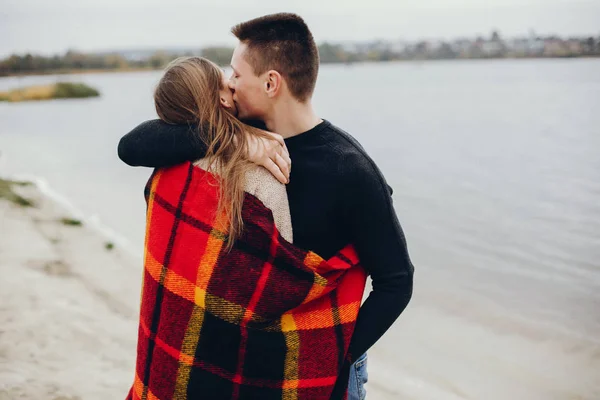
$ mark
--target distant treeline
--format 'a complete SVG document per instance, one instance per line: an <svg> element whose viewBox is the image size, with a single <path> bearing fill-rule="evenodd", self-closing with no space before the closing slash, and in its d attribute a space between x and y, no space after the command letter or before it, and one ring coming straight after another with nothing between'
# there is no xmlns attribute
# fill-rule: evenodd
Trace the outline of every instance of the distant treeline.
<svg viewBox="0 0 600 400"><path fill-rule="evenodd" d="M507 58L534 57L600 57L600 38L590 37L564 39L556 36L546 37L537 37L533 34L528 37L504 40L497 31L493 31L489 38L459 39L448 41L437 40L412 42L398 41L379 41L345 44L324 43L318 46L322 63L350 63L370 61L449 59ZM13 55L0 61L0 76L27 74L41 74L98 70L129 70L162 68L172 60L181 56L201 55L223 66L229 64L234 48L224 47L208 47L197 51L134 51L107 53L84 53L71 50L60 56L45 57L31 54Z"/></svg>
<svg viewBox="0 0 600 400"><path fill-rule="evenodd" d="M61 56L57 55L50 57L29 54L21 55L13 55L0 61L0 76L24 74L72 72L96 70L121 70L158 69L163 67L172 60L180 56L190 56L195 54L188 52L180 54L166 51L157 51L142 57L136 56L131 57L126 54L116 53L98 54L69 51ZM213 47L201 50L200 55L210 59L221 65L229 65L233 49L227 48Z"/></svg>

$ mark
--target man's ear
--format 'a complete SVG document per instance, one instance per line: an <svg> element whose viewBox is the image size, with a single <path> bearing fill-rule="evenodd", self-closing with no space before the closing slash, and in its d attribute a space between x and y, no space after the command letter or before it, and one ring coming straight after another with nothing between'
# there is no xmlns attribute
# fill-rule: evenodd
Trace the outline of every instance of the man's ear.
<svg viewBox="0 0 600 400"><path fill-rule="evenodd" d="M267 72L266 81L264 82L265 88L266 94L267 92L268 97L273 97L277 95L281 89L283 84L283 80L281 74L275 70L271 70Z"/></svg>

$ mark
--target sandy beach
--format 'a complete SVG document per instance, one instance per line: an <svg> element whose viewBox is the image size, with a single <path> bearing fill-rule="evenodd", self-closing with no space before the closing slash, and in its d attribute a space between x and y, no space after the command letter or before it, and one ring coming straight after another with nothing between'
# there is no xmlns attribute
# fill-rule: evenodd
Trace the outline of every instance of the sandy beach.
<svg viewBox="0 0 600 400"><path fill-rule="evenodd" d="M0 274L0 322L0 399L37 399L42 400L111 399L124 398L133 378L137 327L137 307L139 298L141 271L139 261L118 248L107 250L107 240L88 227L65 224L61 219L70 217L64 209L42 195L34 186L12 187L25 198L33 200L37 207L24 207L0 198Z"/></svg>

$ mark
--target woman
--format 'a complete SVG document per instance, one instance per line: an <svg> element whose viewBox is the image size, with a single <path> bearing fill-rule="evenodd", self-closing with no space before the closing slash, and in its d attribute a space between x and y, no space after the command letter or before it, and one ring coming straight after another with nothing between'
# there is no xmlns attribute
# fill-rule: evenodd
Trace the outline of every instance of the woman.
<svg viewBox="0 0 600 400"><path fill-rule="evenodd" d="M194 57L176 60L169 65L155 92L155 103L158 116L167 123L201 125L208 152L204 159L154 171L146 189L148 208L143 282L136 375L127 399L300 399L342 399L346 397L350 360L347 350L359 309L366 278L352 247L348 246L329 261L293 245L290 216L285 187L263 169L250 163L246 156L251 141L268 134L243 124L235 118L236 110L222 70L208 60Z"/></svg>
<svg viewBox="0 0 600 400"><path fill-rule="evenodd" d="M267 206L273 210L276 225L284 238L291 242L291 221L285 187L262 168L251 163L247 158L249 143L253 138L264 138L269 137L267 132L245 125L236 118L237 111L224 71L208 60L200 57L178 58L168 66L154 93L155 107L160 119L169 124L200 123L213 128L202 132L200 138L208 147L206 158L198 161L194 164L221 176L219 211L227 213L229 226L228 247L232 246L234 239L238 237L243 227L241 213L244 191L252 194L267 202Z"/></svg>

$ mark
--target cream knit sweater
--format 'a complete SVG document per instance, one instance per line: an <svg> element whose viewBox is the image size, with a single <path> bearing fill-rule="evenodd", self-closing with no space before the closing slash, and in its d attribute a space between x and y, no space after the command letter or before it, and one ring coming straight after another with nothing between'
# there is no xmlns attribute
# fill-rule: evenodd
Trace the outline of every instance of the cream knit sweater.
<svg viewBox="0 0 600 400"><path fill-rule="evenodd" d="M287 241L293 243L293 235L289 205L285 185L281 183L270 173L264 167L256 166L248 171L246 175L245 191L259 199L265 206L272 211L275 225L283 238ZM207 171L211 170L206 159L200 159L193 164L196 166Z"/></svg>

